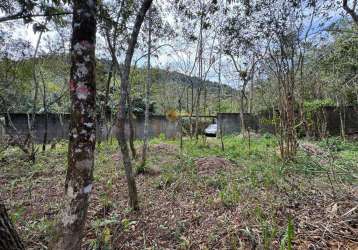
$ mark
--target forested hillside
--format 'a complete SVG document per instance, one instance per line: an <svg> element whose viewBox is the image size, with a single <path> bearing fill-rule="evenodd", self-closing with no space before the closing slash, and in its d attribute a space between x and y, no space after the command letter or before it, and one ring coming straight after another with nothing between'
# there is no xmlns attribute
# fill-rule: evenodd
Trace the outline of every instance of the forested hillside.
<svg viewBox="0 0 358 250"><path fill-rule="evenodd" d="M44 97L45 95L47 108L49 112L58 112L69 113L69 93L68 91L69 59L68 55L45 55L35 59L13 60L9 59L1 61L1 91L0 95L1 105L1 112L27 113L32 111L34 105L33 100L35 92L31 84L34 79L33 68L35 63L38 76L36 76L40 89L36 104L36 112L44 112ZM191 106L191 89L194 88L194 95L201 84L207 85L209 111L212 115L218 111L217 105L220 87L222 89L223 95L228 101L235 93L235 89L227 85L220 86L217 82L206 81L202 84L199 78L194 76L190 76L177 72L157 68L151 69L153 80L152 92L153 96L152 101L155 113L160 114L166 114L166 112L178 109L178 99L182 99L183 108ZM105 98L108 84L108 77L111 62L103 59L98 59L96 72L97 78L97 93L100 100L99 106ZM146 76L146 70L142 67L137 67L131 72L132 89L132 95L134 99L142 100L144 97L144 88ZM116 72L115 76L111 79L109 87L109 98L108 103L110 109L115 110L118 108L118 101L120 81L119 76Z"/></svg>

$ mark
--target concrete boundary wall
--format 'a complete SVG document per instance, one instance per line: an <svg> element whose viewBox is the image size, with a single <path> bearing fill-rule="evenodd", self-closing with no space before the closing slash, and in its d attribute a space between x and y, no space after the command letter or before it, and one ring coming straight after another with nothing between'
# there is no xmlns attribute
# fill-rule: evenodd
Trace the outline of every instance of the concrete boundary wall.
<svg viewBox="0 0 358 250"><path fill-rule="evenodd" d="M167 138L173 138L178 137L180 130L178 120L174 121L170 121L163 115L151 115L149 125L149 137L155 137L162 134ZM0 119L5 120L5 129L0 129L0 138L5 134L15 134L26 135L28 132L28 114L24 113L12 113L10 114L0 114ZM68 139L68 133L70 114L60 114L50 113L47 120L48 124L48 133L47 137L49 142L55 139ZM218 113L216 117L219 131L222 129L224 135L231 134L238 134L241 132L240 113ZM256 115L245 113L244 116L246 127L249 127L251 131L263 133L274 133L274 126L270 123L271 119L266 115ZM340 131L339 109L332 107L326 107L325 111L327 122L327 130L330 135L339 135ZM345 120L345 130L347 134L358 133L358 107L351 106L346 108L344 112ZM42 142L45 130L45 114L36 114L34 129L35 138L36 142ZM144 115L138 115L134 117L133 125L134 127L134 137L137 139L142 139L144 135ZM103 138L107 135L106 126L101 126L98 121L97 126L97 138ZM117 132L115 126L112 125L111 136L115 136ZM125 133L128 138L129 135L129 126L127 122L125 128ZM214 120L216 116L204 116L204 118L209 118Z"/></svg>
<svg viewBox="0 0 358 250"><path fill-rule="evenodd" d="M219 131L222 130L222 133L226 135L227 134L239 134L241 131L241 123L240 114L238 113L218 113L217 118L217 122ZM259 121L257 116L248 113L244 113L244 118L245 126L251 130L257 132L259 129Z"/></svg>
<svg viewBox="0 0 358 250"><path fill-rule="evenodd" d="M48 125L47 136L47 141L49 142L55 139L68 139L68 135L70 115L68 114L59 114L49 113L47 121ZM150 115L149 130L149 136L152 137L158 136L162 134L167 138L173 138L177 136L179 130L177 121L172 122L166 119L166 116L160 115ZM6 126L4 133L12 135L24 135L28 134L28 122L29 116L25 113L12 113L8 115L4 114L0 115L5 121ZM36 114L35 118L34 129L35 142L42 143L45 131L45 114ZM135 116L133 123L134 129L134 137L137 139L142 139L144 135L144 116L138 115L140 116ZM105 137L107 133L106 131L108 126L101 126L98 121L97 126L97 138ZM110 130L111 136L115 136L117 132L115 126L112 126L112 129ZM125 133L128 138L129 135L129 124L126 122L125 129Z"/></svg>

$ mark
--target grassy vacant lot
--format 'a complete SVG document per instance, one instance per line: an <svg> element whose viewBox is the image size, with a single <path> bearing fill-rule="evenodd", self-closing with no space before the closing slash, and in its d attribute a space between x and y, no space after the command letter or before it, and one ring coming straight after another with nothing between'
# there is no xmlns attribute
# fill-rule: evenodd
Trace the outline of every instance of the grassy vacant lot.
<svg viewBox="0 0 358 250"><path fill-rule="evenodd" d="M86 249L305 249L358 249L358 142L346 142L333 138L319 142L301 141L297 158L292 162L282 162L278 156L276 138L268 135L254 137L249 141L238 136L224 137L225 151L221 151L220 140L210 137L206 142L184 139L184 149L180 153L179 142L156 138L151 141L147 166L143 169L138 167L139 161L135 163L141 210L137 213L127 209L127 191L121 157L117 152L117 143L103 143L97 148L94 191L91 198L84 245ZM63 142L54 149L39 153L35 166L25 161L19 149L10 148L0 154L0 194L10 210L11 216L29 249L45 249L53 230L60 210L64 186L67 144ZM136 143L139 150L141 145Z"/></svg>

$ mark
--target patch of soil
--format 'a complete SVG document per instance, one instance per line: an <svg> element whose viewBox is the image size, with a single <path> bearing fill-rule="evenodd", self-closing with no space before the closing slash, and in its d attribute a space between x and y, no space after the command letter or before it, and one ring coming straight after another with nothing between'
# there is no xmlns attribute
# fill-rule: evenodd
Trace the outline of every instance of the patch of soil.
<svg viewBox="0 0 358 250"><path fill-rule="evenodd" d="M311 156L322 157L327 157L328 153L318 146L314 144L306 142L302 143L301 142L300 146L307 154Z"/></svg>
<svg viewBox="0 0 358 250"><path fill-rule="evenodd" d="M226 170L230 170L233 166L231 162L223 158L212 156L208 157L206 157L200 158L195 161L195 164L197 168L197 172L199 176L210 176L220 171Z"/></svg>
<svg viewBox="0 0 358 250"><path fill-rule="evenodd" d="M178 153L178 147L176 145L161 143L153 145L151 145L149 147L149 152L161 154L170 154L177 155Z"/></svg>
<svg viewBox="0 0 358 250"><path fill-rule="evenodd" d="M180 192L175 191L179 187L176 185L170 186L164 189L159 189L155 188L148 177L141 175L137 180L139 192L141 196L140 212L135 212L125 213L126 203L118 205L117 214L119 218L118 221L125 219L131 222L131 227L126 227L120 224L112 227L112 249L211 249L229 249L230 241L227 227L233 225L226 220L232 220L235 224L240 222L232 219L238 210L235 208L231 209L227 209L222 206L216 206L210 205L209 198L218 195L206 189L200 189L187 183L185 179L181 180L183 188ZM243 249L250 249L250 243L241 237ZM125 197L119 193L116 200L121 201L125 201ZM193 193L201 194L194 199ZM123 187L124 195L126 187Z"/></svg>

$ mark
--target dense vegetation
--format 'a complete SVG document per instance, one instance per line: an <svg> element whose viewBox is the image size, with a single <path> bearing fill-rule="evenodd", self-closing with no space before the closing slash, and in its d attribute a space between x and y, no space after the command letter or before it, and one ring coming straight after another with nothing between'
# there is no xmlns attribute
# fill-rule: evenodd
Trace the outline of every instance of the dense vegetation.
<svg viewBox="0 0 358 250"><path fill-rule="evenodd" d="M283 164L277 152L277 138L264 134L249 141L239 136L224 137L225 151L221 150L220 143L215 139L211 139L206 143L195 143L185 139L182 154L179 149L179 142L157 138L150 141L149 156L145 169L141 168L139 161L135 163L136 170L140 172L136 177L141 201L141 213L135 213L127 208L125 179L115 141L102 144L97 149L94 179L96 184L89 210L89 222L86 228L85 246L119 248L211 248L248 249L254 247L268 249L286 249L290 245L306 249L310 247L327 248L340 245L348 249L354 249L355 227L355 212L351 211L356 191L351 185L356 181L358 170L358 143L342 142L338 137L315 143L304 141L295 161ZM11 216L28 247L40 248L47 245L55 229L54 217L61 209L67 147L65 141L53 149L39 154L38 161L35 165L29 164L18 149L9 149L1 154L2 172L0 181L3 186L1 195L10 201ZM136 142L137 147L141 146L141 142Z"/></svg>

